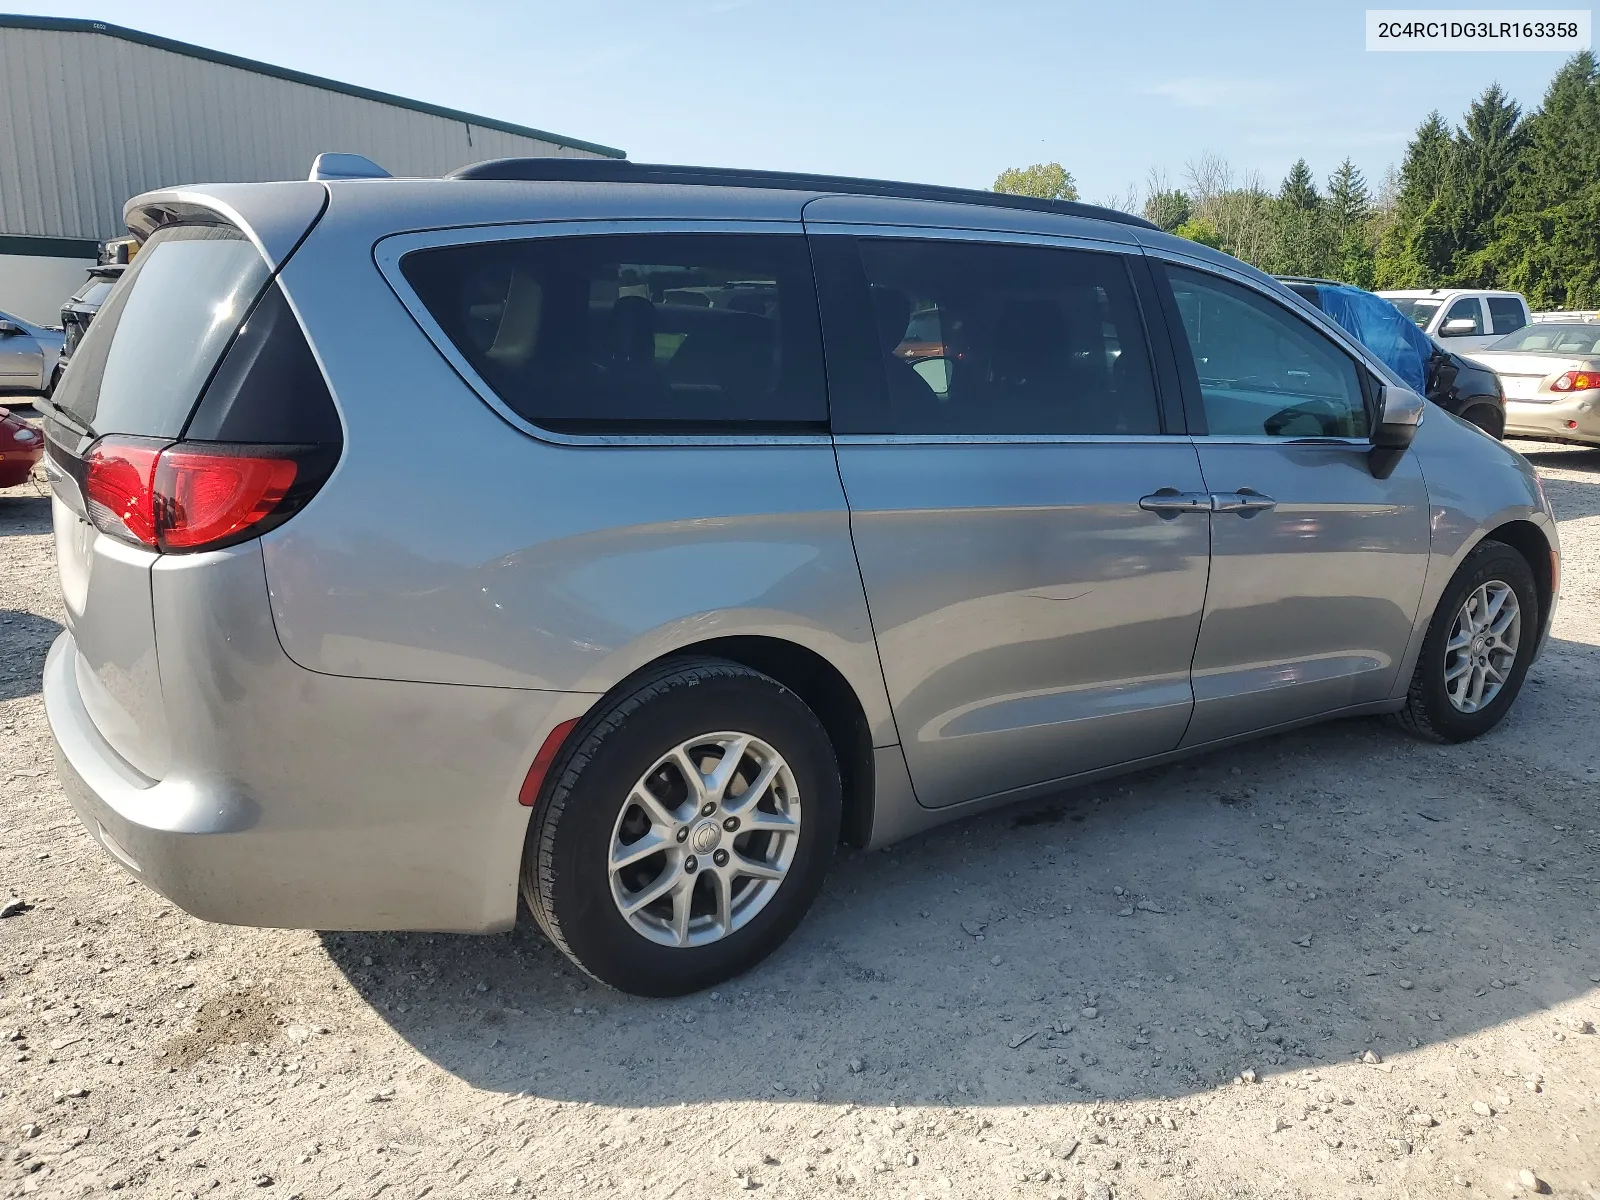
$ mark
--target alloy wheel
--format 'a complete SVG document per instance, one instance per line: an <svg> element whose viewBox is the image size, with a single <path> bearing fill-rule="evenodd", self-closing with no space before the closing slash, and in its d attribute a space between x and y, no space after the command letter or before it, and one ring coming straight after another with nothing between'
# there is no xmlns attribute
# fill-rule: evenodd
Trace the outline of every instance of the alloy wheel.
<svg viewBox="0 0 1600 1200"><path fill-rule="evenodd" d="M1499 580L1488 580L1471 592L1458 613L1445 649L1444 674L1446 692L1453 707L1464 713L1474 713L1493 701L1510 677L1520 643L1521 623L1520 605L1511 586Z"/></svg>
<svg viewBox="0 0 1600 1200"><path fill-rule="evenodd" d="M672 947L692 947L718 941L746 925L768 904L782 885L800 843L801 799L792 770L777 749L748 733L723 731L704 734L682 742L660 758L632 787L613 828L607 864L611 893L618 910L634 930L655 943Z"/></svg>

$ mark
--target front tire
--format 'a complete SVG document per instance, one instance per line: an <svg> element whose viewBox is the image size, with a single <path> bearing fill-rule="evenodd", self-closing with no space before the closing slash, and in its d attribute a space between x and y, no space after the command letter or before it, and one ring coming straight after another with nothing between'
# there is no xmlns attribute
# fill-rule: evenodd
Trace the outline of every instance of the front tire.
<svg viewBox="0 0 1600 1200"><path fill-rule="evenodd" d="M1467 410L1462 416L1465 420L1496 440L1503 440L1505 420L1503 414L1497 407L1489 405L1478 405Z"/></svg>
<svg viewBox="0 0 1600 1200"><path fill-rule="evenodd" d="M521 879L522 894L547 937L582 969L602 983L639 996L675 996L707 988L741 973L768 956L793 932L817 895L839 837L842 792L836 756L821 722L795 694L769 676L723 659L673 661L639 678L574 729L548 777L530 825Z"/></svg>
<svg viewBox="0 0 1600 1200"><path fill-rule="evenodd" d="M1409 731L1434 741L1460 742L1481 736L1501 721L1519 693L1538 641L1542 618L1536 584L1527 561L1511 546L1490 540L1473 548L1444 591L1428 628L1404 708L1395 716L1398 723Z"/></svg>

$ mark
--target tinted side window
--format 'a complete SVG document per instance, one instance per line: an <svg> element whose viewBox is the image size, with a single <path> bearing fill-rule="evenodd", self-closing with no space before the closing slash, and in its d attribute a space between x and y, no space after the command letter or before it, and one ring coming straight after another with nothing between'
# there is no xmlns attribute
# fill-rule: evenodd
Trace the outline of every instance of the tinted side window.
<svg viewBox="0 0 1600 1200"><path fill-rule="evenodd" d="M1470 319L1473 323L1473 327L1466 335L1482 335L1483 329L1481 306L1477 298L1464 297L1453 303L1445 314L1444 323L1461 319ZM1440 333L1446 333L1442 324ZM1452 336L1462 336L1462 334L1456 334Z"/></svg>
<svg viewBox="0 0 1600 1200"><path fill-rule="evenodd" d="M803 235L641 234L476 243L415 252L402 259L401 270L452 343L507 405L530 422L564 431L715 431L754 426L777 430L825 428L827 409L815 297Z"/></svg>
<svg viewBox="0 0 1600 1200"><path fill-rule="evenodd" d="M1494 334L1506 334L1523 327L1526 323L1522 305L1513 297L1489 297L1487 300Z"/></svg>
<svg viewBox="0 0 1600 1200"><path fill-rule="evenodd" d="M907 239L863 239L859 245L869 291L877 367L886 377L888 396L887 432L909 434L1153 434L1160 431L1157 401L1143 323L1126 267L1118 255L1029 246Z"/></svg>
<svg viewBox="0 0 1600 1200"><path fill-rule="evenodd" d="M1207 429L1213 435L1268 437L1368 436L1369 422L1357 364L1340 347L1291 312L1247 288L1201 273L1169 266L1168 272L1198 378Z"/></svg>

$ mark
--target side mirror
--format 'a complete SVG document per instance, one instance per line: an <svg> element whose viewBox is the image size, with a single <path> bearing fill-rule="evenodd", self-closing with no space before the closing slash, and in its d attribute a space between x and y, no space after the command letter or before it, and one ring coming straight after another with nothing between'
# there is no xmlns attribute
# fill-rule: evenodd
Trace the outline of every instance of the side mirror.
<svg viewBox="0 0 1600 1200"><path fill-rule="evenodd" d="M944 357L932 357L919 360L910 364L912 368L929 386L940 399L945 399L948 395L952 374L952 362Z"/></svg>
<svg viewBox="0 0 1600 1200"><path fill-rule="evenodd" d="M1379 394L1379 416L1370 438L1372 449L1369 454L1369 465L1374 476L1380 479L1388 478L1413 440L1425 410L1424 398L1406 387L1385 383Z"/></svg>
<svg viewBox="0 0 1600 1200"><path fill-rule="evenodd" d="M1445 321L1440 331L1441 336L1454 336L1471 335L1477 333L1477 323L1469 318L1457 318Z"/></svg>
<svg viewBox="0 0 1600 1200"><path fill-rule="evenodd" d="M0 319L0 336L15 334L22 332L21 327L10 320Z"/></svg>

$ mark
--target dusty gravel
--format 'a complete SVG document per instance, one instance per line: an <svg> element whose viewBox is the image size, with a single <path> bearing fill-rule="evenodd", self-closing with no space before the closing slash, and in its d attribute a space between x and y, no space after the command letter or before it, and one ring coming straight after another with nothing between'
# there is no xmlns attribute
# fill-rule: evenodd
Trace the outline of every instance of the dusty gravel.
<svg viewBox="0 0 1600 1200"><path fill-rule="evenodd" d="M530 926L494 938L323 934L218 927L194 921L124 875L80 830L55 782L37 678L60 619L46 502L34 488L0 493L0 899L28 906L0 923L0 1195L403 1197L563 1196L1186 1197L1600 1196L1600 1034L1600 765L1600 452L1536 452L1562 522L1567 578L1554 641L1507 723L1480 743L1441 750L1364 719L1297 733L947 828L886 852L845 858L798 936L763 968L719 991L673 1002L632 1000L584 982Z"/></svg>

